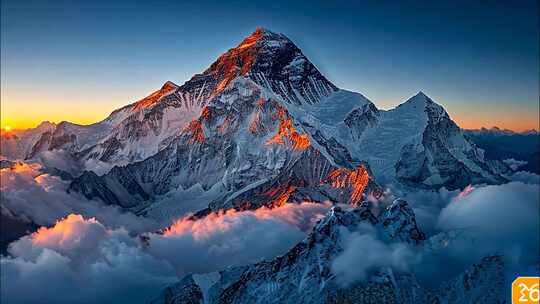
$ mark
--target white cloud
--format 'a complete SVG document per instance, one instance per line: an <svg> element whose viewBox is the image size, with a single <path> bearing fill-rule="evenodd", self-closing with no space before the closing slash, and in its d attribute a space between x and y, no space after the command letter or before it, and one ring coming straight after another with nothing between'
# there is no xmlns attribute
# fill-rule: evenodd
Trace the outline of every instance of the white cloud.
<svg viewBox="0 0 540 304"><path fill-rule="evenodd" d="M200 220L180 219L162 233L146 233L144 241L132 236L123 228L110 229L95 219L85 219L79 215L70 215L50 228L42 228L30 236L26 236L11 244L8 250L11 256L0 258L1 267L2 303L91 303L98 302L117 303L121 302L146 303L165 287L187 273L217 271L231 265L240 265L271 257L284 252L304 237L303 229L309 229L313 222L328 210L329 205L305 203L299 205L288 205L274 209L263 208L255 211L231 211L210 215Z"/></svg>
<svg viewBox="0 0 540 304"><path fill-rule="evenodd" d="M437 219L440 212L451 201L457 196L459 196L460 191L450 191L442 187L440 190L419 190L410 192L402 197L404 199L409 203L415 213L416 219L420 229L429 235L432 235L440 231L437 226Z"/></svg>
<svg viewBox="0 0 540 304"><path fill-rule="evenodd" d="M526 161L518 160L511 158L503 160L504 163L510 167L510 169L515 170L519 169L518 168L523 166L527 164L528 162Z"/></svg>
<svg viewBox="0 0 540 304"><path fill-rule="evenodd" d="M151 234L149 252L171 262L180 270L191 273L203 273L223 269L228 266L246 264L258 261L264 258L271 258L283 253L305 237L303 230L311 229L316 219L320 218L327 210L329 205L310 203L304 203L299 205L289 204L279 208L269 209L263 207L254 211L239 211L229 210L223 213L215 213L198 220L181 219L176 222L161 235ZM182 252L181 256L177 252Z"/></svg>
<svg viewBox="0 0 540 304"><path fill-rule="evenodd" d="M39 153L38 158L41 164L46 167L52 168L56 168L63 171L67 172L73 175L78 175L82 172L82 167L79 162L75 160L71 154L67 151L63 150L54 150L52 151L44 151Z"/></svg>
<svg viewBox="0 0 540 304"><path fill-rule="evenodd" d="M508 177L510 180L515 181L519 181L528 184L536 184L536 185L540 184L540 175L534 173L523 171L519 171Z"/></svg>
<svg viewBox="0 0 540 304"><path fill-rule="evenodd" d="M61 180L59 177L41 173L41 164L33 163L19 163L13 168L0 169L0 187L2 199L1 204L15 214L29 218L38 225L46 226L54 224L56 220L64 217L71 213L81 214L87 217L95 217L110 228L124 227L129 230L137 233L156 230L160 225L151 219L136 216L132 213L122 211L118 206L109 206L97 201L88 200L79 194L66 192L69 182Z"/></svg>
<svg viewBox="0 0 540 304"><path fill-rule="evenodd" d="M2 303L83 303L104 302L111 303L137 300L146 303L154 296L156 291L177 279L175 272L171 265L144 252L133 238L124 229L110 230L94 219L85 220L80 215L71 215L50 228L44 228L11 244L9 251L14 257L1 257L1 262Z"/></svg>
<svg viewBox="0 0 540 304"><path fill-rule="evenodd" d="M345 241L344 251L332 262L332 271L336 276L338 283L345 287L357 281L361 281L367 279L371 272L382 267L390 267L397 271L407 271L415 259L415 253L406 243L393 243L389 244L382 241L378 238L375 229L371 226L367 224L361 224L358 230L350 234Z"/></svg>
<svg viewBox="0 0 540 304"><path fill-rule="evenodd" d="M488 255L503 254L507 269L523 269L536 264L540 259L539 235L540 227L539 223L540 217L540 189L538 184L527 184L520 182L512 182L507 184L497 185L491 185L471 186L464 190L449 197L444 207L431 215L436 222L435 229L439 234L434 235L428 243L435 244L435 248L430 247L422 248L418 251L418 263L411 268L424 285L436 288L441 281L456 276L474 263L478 263L480 259ZM424 202L420 205L425 206L429 202ZM431 212L438 210L434 208Z"/></svg>
<svg viewBox="0 0 540 304"><path fill-rule="evenodd" d="M476 239L474 248L470 248L468 253L470 256L474 252L481 256L490 253L503 253L517 263L530 263L537 262L540 249L538 235L540 228L539 222L540 214L540 188L536 185L525 184L520 182L512 182L507 184L486 186L477 188L467 195L453 201L441 211L438 221L438 227L443 230L467 229Z"/></svg>
<svg viewBox="0 0 540 304"><path fill-rule="evenodd" d="M247 264L283 253L303 238L314 222L326 212L328 205L305 203L298 205L288 204L280 208L215 213L199 220L179 219L162 234L152 233L158 226L154 221L121 211L119 208L87 200L79 195L66 193L67 183L57 177L41 173L39 164L21 164L12 169L1 169L0 174L3 205L18 214L26 215L38 224L49 225L71 213L77 213L94 219L71 216L48 229L43 229L12 244L10 248L11 257L1 258L2 300L11 303L26 303L46 300L53 303L146 301L159 292L162 287L186 273L199 273L215 271L233 265ZM364 280L372 270L382 267L391 267L397 270L412 270L420 276L432 277L433 271L454 274L487 254L504 253L512 263L525 265L538 260L539 200L538 175L515 173L512 179L524 181L501 185L469 187L463 191L417 191L404 195L415 211L421 229L431 234L464 228L472 239L453 241L452 245L439 252L419 251L404 244L388 244L379 239L371 228L361 227L358 232L352 233L345 244L345 251L333 261L332 268L340 283L346 285L357 280ZM143 243L132 236L142 232L149 239ZM32 292L27 292L29 286L34 286Z"/></svg>
<svg viewBox="0 0 540 304"><path fill-rule="evenodd" d="M540 229L540 189L538 184L527 184L520 182L512 182L504 185L491 185L469 186L461 191L428 191L422 190L410 193L404 196L413 207L420 227L424 231L428 230L432 236L427 242L431 246L410 248L402 244L386 244L378 239L373 232L362 230L355 232L345 246L345 251L334 260L332 268L340 283L346 285L352 282L367 279L371 270L387 266L399 270L407 268L415 273L422 283L431 287L437 287L440 282L459 274L471 265L487 255L503 254L508 268L521 268L537 264L540 259L539 233ZM446 245L439 247L441 239Z"/></svg>

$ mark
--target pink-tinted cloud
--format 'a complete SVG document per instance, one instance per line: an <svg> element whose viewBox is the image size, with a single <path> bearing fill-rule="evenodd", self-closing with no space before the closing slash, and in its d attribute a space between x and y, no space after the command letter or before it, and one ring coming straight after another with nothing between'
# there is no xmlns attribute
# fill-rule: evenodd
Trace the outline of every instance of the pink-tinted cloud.
<svg viewBox="0 0 540 304"><path fill-rule="evenodd" d="M309 226L327 210L328 205L305 203L297 205L287 205L279 208L250 211L233 211L212 214L199 220L180 219L162 233L146 233L144 242L138 237L133 237L125 229L107 227L97 220L72 213L49 228L44 228L11 244L8 250L11 256L1 258L2 303L33 303L37 302L58 303L124 303L146 303L163 288L188 273L200 273L217 271L232 265L242 265L281 254L306 236L302 229ZM32 285L32 292L27 291Z"/></svg>

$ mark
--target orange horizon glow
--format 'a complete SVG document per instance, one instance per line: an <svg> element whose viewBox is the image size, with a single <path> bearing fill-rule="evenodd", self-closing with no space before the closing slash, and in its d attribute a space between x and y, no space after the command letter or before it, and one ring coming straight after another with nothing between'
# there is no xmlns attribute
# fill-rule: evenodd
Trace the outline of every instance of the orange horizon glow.
<svg viewBox="0 0 540 304"><path fill-rule="evenodd" d="M12 130L17 130L34 128L44 121L55 123L66 121L82 125L89 125L104 120L112 111L132 102L117 103L104 106L99 106L91 102L81 103L70 103L56 100L54 102L46 100L41 104L37 105L26 103L16 104L1 101L0 126L5 132L5 126L10 126ZM532 109L528 111L525 109L501 109L496 107L485 109L464 109L461 107L453 108L448 103L445 107L454 121L463 129L475 129L497 127L518 132L532 130L540 130L540 124L538 114L538 109ZM125 101L125 97L117 99ZM392 107L380 107L383 108L394 108Z"/></svg>
<svg viewBox="0 0 540 304"><path fill-rule="evenodd" d="M27 111L29 113L18 113L6 114L2 113L0 120L0 128L4 129L9 126L13 130L21 130L34 128L46 121L57 124L63 121L68 121L75 124L84 125L89 125L101 121L107 117L112 111L95 109L86 111L81 110L73 111L65 111L54 113L49 113L51 116L41 115L34 115L33 110ZM2 112L4 112L4 108L2 104Z"/></svg>
<svg viewBox="0 0 540 304"><path fill-rule="evenodd" d="M102 111L98 112L94 115L87 115L80 117L77 115L67 115L63 116L59 115L55 115L54 118L49 117L36 117L32 118L26 117L16 117L12 116L8 117L2 117L0 121L0 126L4 131L30 129L36 127L44 121L48 121L56 124L64 121L68 121L75 124L84 125L89 125L100 121L106 118L112 111ZM452 118L458 126L464 129L479 129L483 127L488 128L497 127L502 129L506 129L517 132L521 132L531 130L540 130L540 125L538 119L524 119L520 120L514 119L508 117L498 122L494 122L487 119L475 119L471 117L457 117L453 116ZM7 130L6 127L10 127L11 129Z"/></svg>
<svg viewBox="0 0 540 304"><path fill-rule="evenodd" d="M13 130L21 130L35 128L44 121L48 121L56 124L64 121L68 121L75 124L84 125L89 125L100 121L106 118L112 111L102 111L98 112L94 115L87 115L80 117L77 115L67 115L63 116L59 115L55 115L54 118L49 117L36 117L32 118L26 117L16 117L12 116L8 117L2 117L0 121L0 128L7 132L6 127L10 127ZM452 118L458 126L464 129L479 129L483 127L488 128L497 127L502 129L506 129L517 132L521 132L531 130L540 130L540 125L538 119L524 119L520 120L514 119L508 117L498 122L494 122L487 119L475 119L471 117L456 117L455 114Z"/></svg>
<svg viewBox="0 0 540 304"><path fill-rule="evenodd" d="M497 127L501 129L505 129L516 132L521 132L533 130L540 131L540 124L536 121L531 121L529 120L499 123L490 122L486 120L478 121L473 121L465 119L455 118L454 120L459 127L463 129L473 129L490 128Z"/></svg>
<svg viewBox="0 0 540 304"><path fill-rule="evenodd" d="M460 127L464 129L479 129L483 127L487 128L498 127L498 128L511 130L516 132L520 132L532 130L540 130L540 119L538 115L538 109L529 111L522 109L497 109L494 107L489 109L474 110L458 109L454 111L448 111L451 117L456 123Z"/></svg>

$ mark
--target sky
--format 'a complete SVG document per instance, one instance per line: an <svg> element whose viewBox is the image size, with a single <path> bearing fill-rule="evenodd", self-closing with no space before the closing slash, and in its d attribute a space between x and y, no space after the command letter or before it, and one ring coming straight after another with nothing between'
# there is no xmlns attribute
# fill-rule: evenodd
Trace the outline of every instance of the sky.
<svg viewBox="0 0 540 304"><path fill-rule="evenodd" d="M114 109L143 98L169 80L181 85L194 74L204 71L219 55L237 44L259 26L285 34L296 43L321 72L338 87L362 93L380 108L387 109L394 107L421 90L446 108L450 115L461 127L472 128L497 126L514 130L539 129L539 10L537 1L329 1L138 1L35 1L1 0L1 125L16 128L32 127L44 120L56 122L65 120L86 125L103 119Z"/></svg>

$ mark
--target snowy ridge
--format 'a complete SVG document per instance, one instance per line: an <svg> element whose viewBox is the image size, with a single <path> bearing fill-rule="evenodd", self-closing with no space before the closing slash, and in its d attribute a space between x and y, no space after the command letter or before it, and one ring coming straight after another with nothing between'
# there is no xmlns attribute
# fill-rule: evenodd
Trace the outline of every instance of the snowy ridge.
<svg viewBox="0 0 540 304"><path fill-rule="evenodd" d="M289 114L295 131L302 136L334 166L353 168L362 163L366 164L379 184L402 184L415 187L439 188L443 186L452 189L478 182L499 183L504 181L505 165L484 159L483 151L470 143L444 110L422 92L391 111L381 111L361 94L340 90L331 83L314 67L293 42L284 35L259 28L239 44L222 55L202 73L195 75L181 86L166 81L163 87L142 100L115 111L104 121L88 126L80 126L65 122L42 134L25 157L33 158L48 150L65 150L86 169L102 175L115 166L122 166L147 159L168 147L175 146L185 129L195 127L192 123L208 113L207 108L211 100L236 97L225 92L233 86L244 96L256 89L261 99L277 101ZM259 113L252 112L250 127L258 132L269 131L257 129ZM228 118L220 122L223 130L236 120ZM226 175L235 174L237 169L228 168ZM238 144L246 140L244 136L238 139Z"/></svg>
<svg viewBox="0 0 540 304"><path fill-rule="evenodd" d="M396 201L377 218L365 204L351 210L344 210L339 207L333 207L324 218L320 220L308 237L285 254L269 261L262 261L252 265L232 268L220 272L217 279L215 273L209 275L208 282L214 282L213 286L201 285L189 275L179 282L165 289L153 303L340 303L451 303L492 302L501 301L504 297L504 292L491 292L503 286L502 274L504 266L499 256L487 257L457 277L443 283L440 288L434 290L425 288L420 285L413 274L395 272L388 268L382 268L372 273L367 281L355 283L346 287L338 283L331 267L333 260L343 252L343 239L348 233L356 231L361 223L372 225L389 238L389 242L404 241L423 247L423 242L414 240L416 233L404 234L398 238L397 226L384 224L393 217L398 222L414 223L414 213L404 201ZM414 229L421 234L415 224Z"/></svg>
<svg viewBox="0 0 540 304"><path fill-rule="evenodd" d="M351 183L343 184L343 188L335 188L328 177L333 170L340 168L334 164L340 156L331 151L327 157L311 146L312 141L288 112L281 101L271 97L267 100L264 96L274 96L247 78L239 77L230 83L228 87L208 102L199 118L190 122L166 148L146 160L123 167L115 167L107 174L101 177L86 173L72 183L70 190L81 192L88 198L99 198L110 204L117 204L144 214L162 214L153 203L168 193L190 188L198 183L204 192L210 189L221 189L210 196L206 196L206 204L213 210L232 208L256 208L262 205L280 204L289 201L315 200L320 201L348 201L352 191L371 191L378 187L370 180L360 182L361 163L352 163L348 158L337 162L346 162L348 170L342 174L355 174L355 186Z"/></svg>
<svg viewBox="0 0 540 304"><path fill-rule="evenodd" d="M16 148L14 144L6 145L3 149L10 158L37 158L42 151L66 150L88 170L92 170L99 174L106 172L114 165L124 165L145 159L163 149L193 120L200 116L207 102L222 92L238 77L247 77L283 100L297 104L317 102L338 89L323 77L295 45L284 34L276 34L260 27L236 47L225 53L204 72L196 75L181 86L168 81L158 90L141 100L112 112L110 116L101 122L86 126L63 122L48 132L41 132L40 136L29 140L30 149Z"/></svg>
<svg viewBox="0 0 540 304"><path fill-rule="evenodd" d="M35 128L23 130L14 130L7 132L3 130L0 134L1 139L0 142L0 156L2 156L12 160L23 159L29 154L33 146L39 139L43 133L52 132L56 126L56 124L46 121L40 124Z"/></svg>
<svg viewBox="0 0 540 304"><path fill-rule="evenodd" d="M442 186L453 189L460 188L475 182L499 183L504 181L500 174L504 171L504 165L484 159L483 152L465 138L462 131L450 118L444 109L421 92L394 109L387 111L379 111L371 102L367 101L352 109L345 118L341 119L342 116L326 109L329 117L338 117L334 121L301 112L298 114L306 125L315 126L313 129L327 139L334 139L347 148L353 158L366 161L369 165L377 181L382 184L401 183L418 187L438 188Z"/></svg>
<svg viewBox="0 0 540 304"><path fill-rule="evenodd" d="M356 170L363 167L370 177L363 189L364 195L390 183L414 187L456 189L478 182L499 183L504 181L498 171L505 166L484 159L483 152L468 141L443 108L421 92L391 111L381 111L361 94L338 89L326 80L287 37L259 28L241 43L221 56L205 72L196 75L182 86L161 89L166 93L155 101L143 103L146 107L126 118L107 141L81 154L119 165L100 178L87 173L73 182L69 191L81 192L88 198L99 198L110 204L117 204L141 214L180 215L175 210L194 210L190 207L175 208L167 207L168 212L158 210L154 202L199 184L203 192L216 189L196 206L208 205L201 214L214 210L233 208L241 209L306 200L357 203L360 199L351 182L342 190L333 186L341 183L327 179L338 169L348 176L360 176ZM162 125L183 115L182 119L166 128ZM169 116L168 109L178 109Z"/></svg>

